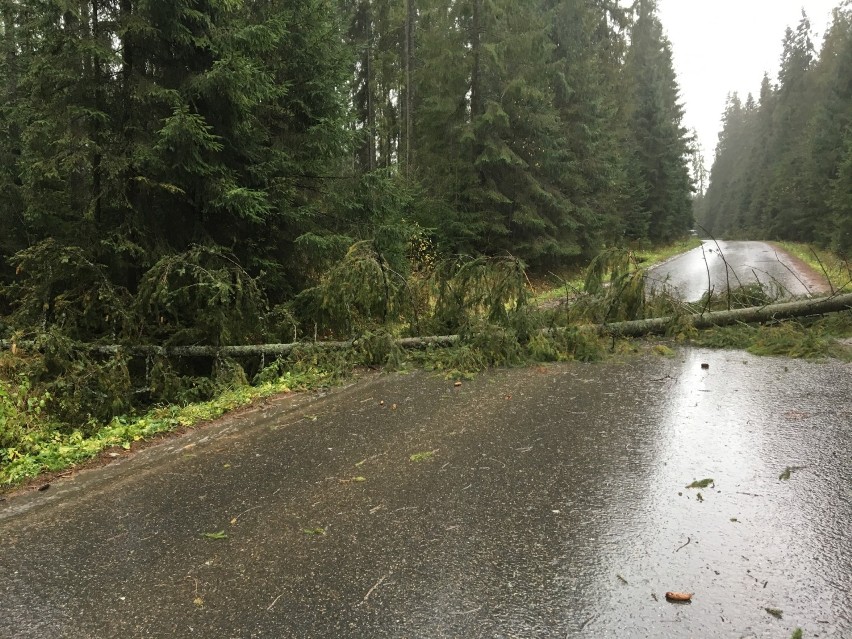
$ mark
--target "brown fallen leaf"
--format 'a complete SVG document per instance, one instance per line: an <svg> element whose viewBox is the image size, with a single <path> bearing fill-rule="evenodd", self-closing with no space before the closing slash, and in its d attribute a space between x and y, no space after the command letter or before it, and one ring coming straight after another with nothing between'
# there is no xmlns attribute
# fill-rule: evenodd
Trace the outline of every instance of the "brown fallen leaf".
<svg viewBox="0 0 852 639"><path fill-rule="evenodd" d="M681 602L687 602L692 600L693 593L679 592L666 592L665 596L668 601Z"/></svg>
<svg viewBox="0 0 852 639"><path fill-rule="evenodd" d="M462 386L462 382L460 381L456 381L454 384L455 387L460 387Z"/></svg>

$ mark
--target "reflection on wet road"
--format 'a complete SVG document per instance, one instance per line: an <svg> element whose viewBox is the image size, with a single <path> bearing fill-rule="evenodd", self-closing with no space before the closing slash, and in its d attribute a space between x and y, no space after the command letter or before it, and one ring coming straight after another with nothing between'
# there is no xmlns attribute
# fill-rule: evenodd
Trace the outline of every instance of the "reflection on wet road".
<svg viewBox="0 0 852 639"><path fill-rule="evenodd" d="M642 357L625 362L497 371L457 388L443 379L422 374L380 376L300 406L275 408L146 451L125 464L89 473L47 491L13 499L0 516L0 636L13 637L788 637L800 626L806 637L852 637L852 467L852 370L848 364L759 359L741 353L684 350L674 358ZM667 590L695 592L692 604L676 605L663 600ZM713 478L712 487L686 489L692 481ZM208 539L202 533L220 531L228 538Z"/></svg>
<svg viewBox="0 0 852 639"><path fill-rule="evenodd" d="M666 286L674 290L684 301L698 301L709 289L718 292L752 283L759 282L769 287L780 286L782 296L796 296L826 292L827 286L823 279L800 262L766 243L750 241L703 241L703 245L649 270L649 283L652 288Z"/></svg>

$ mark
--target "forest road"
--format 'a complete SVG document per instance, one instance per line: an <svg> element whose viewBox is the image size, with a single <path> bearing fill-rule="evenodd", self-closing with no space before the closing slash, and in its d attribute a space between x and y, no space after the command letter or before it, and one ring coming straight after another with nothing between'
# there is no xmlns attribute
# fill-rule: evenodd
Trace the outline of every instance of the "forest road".
<svg viewBox="0 0 852 639"><path fill-rule="evenodd" d="M852 466L852 365L754 357L743 353L686 349L671 357L636 355L620 361L492 371L460 386L432 373L369 375L352 385L323 394L290 395L49 486L0 502L0 638L207 638L676 637L788 637L800 626L806 637L852 637ZM666 591L694 592L691 605L666 602Z"/></svg>
<svg viewBox="0 0 852 639"><path fill-rule="evenodd" d="M827 293L830 289L824 276L793 256L765 242L743 241L704 240L702 246L675 257L649 270L649 282L652 289L666 286L675 291L679 298L685 301L699 301L709 288L717 292L756 282L781 288L782 297Z"/></svg>

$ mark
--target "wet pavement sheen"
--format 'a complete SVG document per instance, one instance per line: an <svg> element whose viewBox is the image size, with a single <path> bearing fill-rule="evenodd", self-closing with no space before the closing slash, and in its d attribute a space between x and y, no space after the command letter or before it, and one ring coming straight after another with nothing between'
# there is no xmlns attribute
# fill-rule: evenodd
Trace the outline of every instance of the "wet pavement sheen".
<svg viewBox="0 0 852 639"><path fill-rule="evenodd" d="M562 365L491 372L460 387L429 373L376 376L322 397L287 399L142 452L128 460L8 501L0 513L0 637L332 637L788 637L800 626L806 637L852 637L852 366L836 362L812 363L726 352L683 350L674 359L647 355L619 363ZM695 593L691 604L668 604L663 594L670 589ZM715 484L705 489L686 489L687 483L709 477ZM417 463L411 454L433 452ZM227 539L203 537L223 530Z"/></svg>
<svg viewBox="0 0 852 639"><path fill-rule="evenodd" d="M704 240L702 246L677 256L650 270L648 274L649 285L652 289L666 287L674 291L681 300L698 301L710 289L717 293L741 286L760 282L771 290L778 286L782 297L823 294L828 292L828 286L824 278L796 259L766 243L754 241L720 241Z"/></svg>

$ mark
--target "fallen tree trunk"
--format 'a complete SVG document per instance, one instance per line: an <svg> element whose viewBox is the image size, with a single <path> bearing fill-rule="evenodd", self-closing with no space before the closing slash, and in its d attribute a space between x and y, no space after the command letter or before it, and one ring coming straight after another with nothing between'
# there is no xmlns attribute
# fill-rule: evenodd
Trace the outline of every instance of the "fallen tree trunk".
<svg viewBox="0 0 852 639"><path fill-rule="evenodd" d="M663 334L676 322L688 321L698 330L741 323L756 323L819 315L852 309L852 293L841 295L776 304L759 307L630 321L600 325L596 328L600 334L616 337L638 337L646 335ZM359 339L344 341L308 342L229 346L180 346L166 347L154 345L111 345L81 344L79 348L95 353L106 355L121 353L182 357L197 357L284 356L299 348L313 347L332 350L349 348L359 345ZM404 349L425 348L429 346L450 346L460 341L460 335L409 337L394 340L395 345ZM36 345L30 341L15 342L4 340L0 342L1 349L32 348ZM541 333L552 333L565 329L544 329Z"/></svg>
<svg viewBox="0 0 852 639"><path fill-rule="evenodd" d="M819 315L852 309L852 292L842 295L775 304L765 306L713 312L630 321L601 325L599 329L600 333L617 337L636 337L655 334L664 334L675 321L686 321L699 330L742 323L759 323L793 318Z"/></svg>
<svg viewBox="0 0 852 639"><path fill-rule="evenodd" d="M210 346L198 345L165 347L156 345L119 345L77 344L78 349L102 355L112 355L120 353L129 353L143 356L150 355L180 357L206 357L225 356L229 357L252 356L267 356L274 357L287 355L299 348L319 348L329 350L340 350L357 346L361 340L356 339L345 341L299 342L283 344L270 344L223 346ZM431 345L438 346L449 346L461 340L459 335L412 337L395 339L394 344L405 349L425 348ZM5 350L28 349L36 347L36 342L26 340L17 342L6 340L0 340L0 348Z"/></svg>

